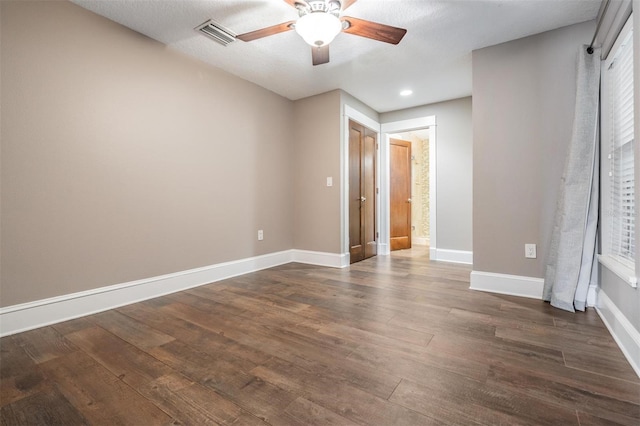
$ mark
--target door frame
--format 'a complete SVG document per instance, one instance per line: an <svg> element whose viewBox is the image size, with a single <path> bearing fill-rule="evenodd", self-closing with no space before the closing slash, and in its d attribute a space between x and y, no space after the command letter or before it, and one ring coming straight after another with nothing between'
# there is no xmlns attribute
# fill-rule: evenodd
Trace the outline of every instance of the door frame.
<svg viewBox="0 0 640 426"><path fill-rule="evenodd" d="M340 201L340 208L341 216L340 223L342 262L342 267L350 266L349 243L349 181L349 119L355 121L376 132L379 146L376 157L376 185L378 192L376 202L376 228L379 236L377 240L377 249L378 255L390 255L390 202L389 193L390 189L389 134L429 128L429 176L430 180L429 189L430 213L430 259L436 259L437 247L437 186L436 182L437 178L437 122L435 115L425 116L412 119L400 120L382 124L369 117L345 103L342 118L342 135L340 143Z"/></svg>
<svg viewBox="0 0 640 426"><path fill-rule="evenodd" d="M401 120L382 124L380 129L382 136L380 144L381 167L379 169L381 177L380 198L384 197L380 213L385 229L385 233L380 233L381 238L384 234L386 238L385 253L379 250L379 254L390 254L390 200L388 195L390 190L390 173L389 154L390 134L400 133L429 128L429 213L429 237L430 259L436 259L437 247L437 168L437 133L436 116L432 115L413 119Z"/></svg>
<svg viewBox="0 0 640 426"><path fill-rule="evenodd" d="M381 243L381 238L383 234L381 231L381 197L384 196L381 186L381 158L380 154L382 148L380 128L380 123L360 112L351 106L344 104L344 109L342 127L342 134L340 148L341 153L340 158L340 186L341 190L340 199L341 199L340 206L341 216L340 225L343 266L350 266L349 229L349 119L362 125L375 132L379 149L376 150L376 180L375 184L378 191L375 208L376 216L375 225L379 236L376 240L377 250L378 255L383 254L388 254L388 238L386 250Z"/></svg>

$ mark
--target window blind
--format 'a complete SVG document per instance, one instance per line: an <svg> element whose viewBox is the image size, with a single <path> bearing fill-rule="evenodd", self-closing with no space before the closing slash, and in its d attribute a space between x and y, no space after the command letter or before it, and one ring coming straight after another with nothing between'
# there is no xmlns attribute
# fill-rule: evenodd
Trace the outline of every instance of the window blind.
<svg viewBox="0 0 640 426"><path fill-rule="evenodd" d="M632 31L629 31L615 53L615 57L609 68L608 77L610 81L610 121L612 125L610 152L612 185L611 202L612 211L611 254L620 258L626 263L633 265L635 258L635 208L634 151L633 52Z"/></svg>

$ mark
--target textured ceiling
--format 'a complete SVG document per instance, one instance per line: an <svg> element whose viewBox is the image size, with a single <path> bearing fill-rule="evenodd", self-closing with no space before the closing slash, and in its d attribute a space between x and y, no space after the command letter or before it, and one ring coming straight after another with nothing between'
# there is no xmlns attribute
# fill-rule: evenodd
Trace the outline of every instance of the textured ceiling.
<svg viewBox="0 0 640 426"><path fill-rule="evenodd" d="M596 18L602 0L359 0L343 14L408 29L407 36L396 46L344 33L338 35L330 47L331 63L312 67L310 48L293 30L247 43L238 40L225 47L194 31L195 27L210 18L238 34L296 19L297 11L282 0L71 0L79 5L179 50L293 100L340 88L381 112L389 111L471 95L471 50L481 48ZM415 93L408 97L399 97L399 91L408 87Z"/></svg>

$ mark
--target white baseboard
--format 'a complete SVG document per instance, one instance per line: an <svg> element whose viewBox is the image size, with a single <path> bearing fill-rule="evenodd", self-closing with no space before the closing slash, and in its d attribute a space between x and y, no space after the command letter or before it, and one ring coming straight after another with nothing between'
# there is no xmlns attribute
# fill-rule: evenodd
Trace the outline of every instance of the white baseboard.
<svg viewBox="0 0 640 426"><path fill-rule="evenodd" d="M597 305L596 310L619 347L638 376L640 377L640 333L611 300L601 288L597 295Z"/></svg>
<svg viewBox="0 0 640 426"><path fill-rule="evenodd" d="M430 248L430 259L433 260L445 262L467 264L473 264L473 253L469 251L454 250L448 249Z"/></svg>
<svg viewBox="0 0 640 426"><path fill-rule="evenodd" d="M88 315L210 283L264 269L288 263L293 261L331 267L343 267L349 265L349 255L305 251L301 250L287 250L280 252L227 262L145 279L49 298L12 306L0 308L0 337L9 335Z"/></svg>
<svg viewBox="0 0 640 426"><path fill-rule="evenodd" d="M424 237L412 237L412 244L419 245L423 245L427 246L430 244L429 239L430 238Z"/></svg>
<svg viewBox="0 0 640 426"><path fill-rule="evenodd" d="M378 243L378 245L377 250L378 250L377 254L380 255L390 255L390 245L385 243Z"/></svg>
<svg viewBox="0 0 640 426"><path fill-rule="evenodd" d="M350 257L349 253L338 254L334 253L321 252L302 250L295 249L291 250L292 254L291 261L294 262L323 266L339 268L343 268L349 266Z"/></svg>
<svg viewBox="0 0 640 426"><path fill-rule="evenodd" d="M586 301L587 307L596 307L597 305L597 294L598 288L597 284L590 284L588 288L587 299Z"/></svg>
<svg viewBox="0 0 640 426"><path fill-rule="evenodd" d="M542 299L543 288L544 284L544 279L540 278L493 273L477 271L472 271L470 278L470 289L488 292L524 297L538 299Z"/></svg>

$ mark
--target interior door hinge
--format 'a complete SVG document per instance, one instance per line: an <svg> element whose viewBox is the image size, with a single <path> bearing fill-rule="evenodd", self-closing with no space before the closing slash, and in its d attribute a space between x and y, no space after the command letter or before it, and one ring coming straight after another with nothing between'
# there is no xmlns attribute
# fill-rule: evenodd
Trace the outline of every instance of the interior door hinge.
<svg viewBox="0 0 640 426"><path fill-rule="evenodd" d="M379 232L376 232L376 240L379 239Z"/></svg>
<svg viewBox="0 0 640 426"><path fill-rule="evenodd" d="M379 145L380 144L376 143L376 149L379 149Z"/></svg>
<svg viewBox="0 0 640 426"><path fill-rule="evenodd" d="M379 194L379 188L376 188L376 194Z"/></svg>

